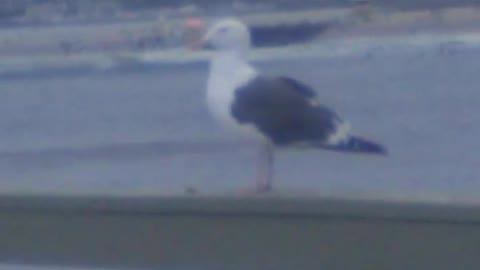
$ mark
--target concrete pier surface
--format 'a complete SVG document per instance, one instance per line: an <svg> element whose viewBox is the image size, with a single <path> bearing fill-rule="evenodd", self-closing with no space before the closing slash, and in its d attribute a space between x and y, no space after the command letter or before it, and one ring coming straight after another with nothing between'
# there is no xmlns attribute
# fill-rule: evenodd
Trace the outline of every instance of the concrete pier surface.
<svg viewBox="0 0 480 270"><path fill-rule="evenodd" d="M25 264L86 267L105 267L119 269L373 269L477 269L480 259L478 252L480 245L480 207L463 205L407 203L365 200L344 200L301 197L271 194L266 196L182 197L74 197L48 196L0 197L0 262Z"/></svg>

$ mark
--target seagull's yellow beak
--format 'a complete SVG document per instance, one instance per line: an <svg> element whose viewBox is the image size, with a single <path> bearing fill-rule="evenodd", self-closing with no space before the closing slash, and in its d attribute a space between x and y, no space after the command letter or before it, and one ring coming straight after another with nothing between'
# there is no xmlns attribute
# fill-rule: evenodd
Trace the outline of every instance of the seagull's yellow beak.
<svg viewBox="0 0 480 270"><path fill-rule="evenodd" d="M213 49L213 46L211 41L213 36L214 36L216 30L211 28L207 31L205 31L202 37L198 42L198 48L201 49L205 50L209 50Z"/></svg>
<svg viewBox="0 0 480 270"><path fill-rule="evenodd" d="M213 46L210 41L210 37L208 34L207 36L208 32L201 40L200 43L200 48L206 50L212 50L213 48Z"/></svg>
<svg viewBox="0 0 480 270"><path fill-rule="evenodd" d="M206 35L201 38L196 40L195 40L189 44L189 47L194 50L206 50L213 49L209 39L208 39Z"/></svg>

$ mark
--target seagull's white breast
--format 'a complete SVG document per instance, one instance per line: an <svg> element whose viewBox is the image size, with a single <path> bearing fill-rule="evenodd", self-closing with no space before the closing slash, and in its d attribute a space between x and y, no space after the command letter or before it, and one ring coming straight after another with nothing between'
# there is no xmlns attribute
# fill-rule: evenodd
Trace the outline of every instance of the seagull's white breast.
<svg viewBox="0 0 480 270"><path fill-rule="evenodd" d="M227 127L245 133L252 134L252 125L240 125L233 117L231 111L231 106L234 102L236 89L241 86L247 83L257 75L257 71L245 61L237 55L225 53L219 53L212 59L209 76L207 84L207 103L211 113L215 119Z"/></svg>

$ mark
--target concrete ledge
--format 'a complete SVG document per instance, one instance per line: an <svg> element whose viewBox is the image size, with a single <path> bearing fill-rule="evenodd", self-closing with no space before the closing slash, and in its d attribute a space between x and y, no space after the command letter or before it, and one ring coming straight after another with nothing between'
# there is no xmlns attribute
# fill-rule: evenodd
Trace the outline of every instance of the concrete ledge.
<svg viewBox="0 0 480 270"><path fill-rule="evenodd" d="M153 197L110 197L88 196L4 196L0 197L0 212L5 213L46 214L93 215L134 216L138 215L149 216L237 216L246 218L264 216L272 217L313 218L358 219L367 219L397 222L432 223L445 223L480 224L480 206L387 201L377 200L334 199L270 194L263 196L211 196L207 197L199 196Z"/></svg>
<svg viewBox="0 0 480 270"><path fill-rule="evenodd" d="M135 268L144 267L170 267L185 269L460 269L476 269L480 260L478 253L480 246L480 207L473 206L425 204L375 201L290 197L273 194L259 197L172 197L168 198L92 197L4 196L0 198L0 262L57 265L66 265Z"/></svg>

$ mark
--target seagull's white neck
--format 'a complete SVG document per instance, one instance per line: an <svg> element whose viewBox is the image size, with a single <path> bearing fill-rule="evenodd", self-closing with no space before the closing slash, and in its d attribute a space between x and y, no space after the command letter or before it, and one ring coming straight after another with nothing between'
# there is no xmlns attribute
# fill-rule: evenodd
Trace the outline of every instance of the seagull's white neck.
<svg viewBox="0 0 480 270"><path fill-rule="evenodd" d="M216 74L223 74L226 72L234 72L241 68L249 66L247 59L246 53L242 51L236 50L220 50L215 53L211 61L211 74L215 73Z"/></svg>
<svg viewBox="0 0 480 270"><path fill-rule="evenodd" d="M219 121L227 124L227 126L235 126L235 121L232 120L231 113L231 105L234 100L236 89L242 85L249 82L257 73L254 68L250 66L246 58L246 55L233 50L225 51L217 51L212 58L208 80L207 91L207 101L212 114Z"/></svg>
<svg viewBox="0 0 480 270"><path fill-rule="evenodd" d="M222 50L215 53L211 61L210 71L208 83L208 89L210 92L213 88L222 89L217 91L224 91L233 90L234 87L237 87L246 82L256 75L255 69L248 63L246 54L236 50Z"/></svg>

